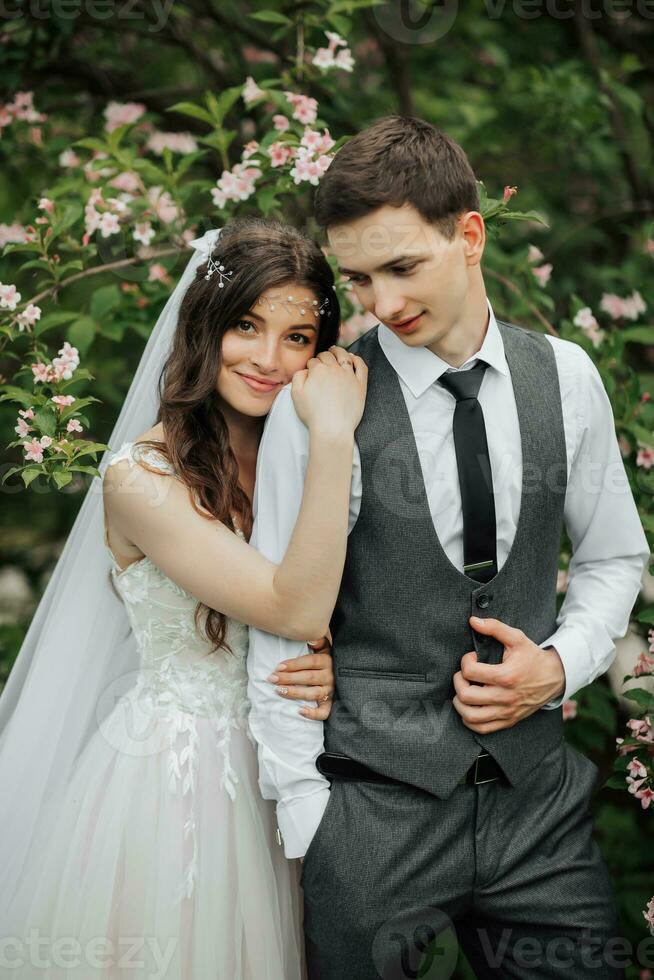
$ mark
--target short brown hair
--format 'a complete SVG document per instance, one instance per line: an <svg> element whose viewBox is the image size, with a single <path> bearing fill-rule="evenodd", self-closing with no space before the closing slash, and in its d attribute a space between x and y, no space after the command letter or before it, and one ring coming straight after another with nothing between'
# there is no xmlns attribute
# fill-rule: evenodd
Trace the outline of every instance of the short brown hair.
<svg viewBox="0 0 654 980"><path fill-rule="evenodd" d="M360 218L385 205L396 207L411 204L427 222L434 224L450 240L456 230L456 217L464 211L479 211L479 198L474 172L463 149L451 138L426 121L415 117L392 115L378 119L343 145L337 152L329 168L321 179L314 201L314 216L319 226L326 230L331 226Z"/></svg>

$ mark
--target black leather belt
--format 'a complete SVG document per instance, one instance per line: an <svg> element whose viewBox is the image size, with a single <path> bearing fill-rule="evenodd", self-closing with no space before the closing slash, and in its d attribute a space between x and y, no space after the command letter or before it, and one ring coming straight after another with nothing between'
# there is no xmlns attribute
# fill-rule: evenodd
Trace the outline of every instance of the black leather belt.
<svg viewBox="0 0 654 980"><path fill-rule="evenodd" d="M316 766L319 772L329 778L369 781L369 782L407 786L406 782L378 772L365 765L342 754L324 752L317 757ZM481 752L462 778L458 781L458 785L478 785L503 778L502 769L489 753Z"/></svg>

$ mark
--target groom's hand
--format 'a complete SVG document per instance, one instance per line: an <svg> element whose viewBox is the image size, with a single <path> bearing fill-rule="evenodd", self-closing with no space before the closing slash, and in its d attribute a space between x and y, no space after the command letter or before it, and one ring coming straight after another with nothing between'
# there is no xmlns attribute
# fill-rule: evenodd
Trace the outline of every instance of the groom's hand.
<svg viewBox="0 0 654 980"><path fill-rule="evenodd" d="M466 726L477 733L484 734L510 727L537 710L548 701L561 695L565 688L565 672L560 658L554 647L540 648L521 631L493 618L470 617L470 624L476 632L495 637L505 647L501 664L478 663L476 651L467 652L461 659L461 669L453 677L456 693L453 704Z"/></svg>

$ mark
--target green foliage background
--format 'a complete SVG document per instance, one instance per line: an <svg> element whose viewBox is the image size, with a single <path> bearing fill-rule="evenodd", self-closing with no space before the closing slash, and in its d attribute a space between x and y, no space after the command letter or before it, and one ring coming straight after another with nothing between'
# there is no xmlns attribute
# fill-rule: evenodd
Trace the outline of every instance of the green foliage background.
<svg viewBox="0 0 654 980"><path fill-rule="evenodd" d="M501 198L505 185L517 186L516 206L543 214L548 226L500 221L493 225L484 263L488 291L498 316L537 329L551 329L585 347L598 365L614 407L618 432L625 442L625 462L647 532L654 530L651 507L654 472L635 465L637 447L653 445L654 407L641 396L654 387L653 262L647 243L653 239L654 21L635 4L622 4L627 16L600 2L548 4L414 4L309 0L303 3L214 0L172 3L167 10L146 0L95 5L91 0L60 3L16 3L16 14L0 22L0 77L4 92L33 91L38 109L49 114L42 147L8 128L0 140L0 222L32 224L41 195L84 203L91 185L58 165L58 154L87 137L103 137L103 110L109 101L144 103L156 128L192 132L206 151L181 171L180 157L152 161L175 181L186 212L200 228L220 224L226 216L215 209L208 191L225 167L235 164L245 143L269 131L269 114L262 104L247 108L237 94L224 101L223 139L180 102L205 107L251 75L261 84L272 78L318 99L321 116L335 139L352 134L380 115L395 112L420 115L447 131L463 145L491 198ZM52 330L52 344L68 339L80 347L84 366L94 375L93 394L102 401L88 408L92 439L106 440L146 339L170 287L147 279L147 266L135 266L83 279L54 297L47 309L77 311L77 316ZM12 479L2 489L0 562L25 570L37 599L81 502L79 480L58 492L38 479L28 490ZM642 911L653 892L652 815L622 790L605 787L593 799L597 837L611 870L625 933L635 945L647 935ZM569 740L599 763L603 779L609 776L626 716L603 677L579 694L578 718L566 724ZM238 211L263 210L311 229L311 191L305 186L252 197ZM320 73L302 62L302 49L324 45L324 28L346 36L357 62L353 73ZM601 319L598 302L605 292L626 296L640 291L648 308L637 326ZM20 618L0 614L0 680L6 677L29 620L28 607ZM38 272L23 270L24 257L8 250L2 262L0 281L19 282L24 299L38 290ZM598 349L573 322L576 311L589 305L608 333ZM545 289L537 283L527 258L529 244L537 245L554 269ZM16 405L0 404L0 438L5 446L14 439ZM654 609L641 597L634 611L634 623L644 640ZM174 280L187 260L178 247L162 260ZM7 346L0 356L0 373L9 380L16 368ZM104 264L126 253L101 241L98 256ZM11 450L5 468L20 461L20 452ZM126 281L138 287L128 294L119 288ZM571 549L563 541L562 568Z"/></svg>

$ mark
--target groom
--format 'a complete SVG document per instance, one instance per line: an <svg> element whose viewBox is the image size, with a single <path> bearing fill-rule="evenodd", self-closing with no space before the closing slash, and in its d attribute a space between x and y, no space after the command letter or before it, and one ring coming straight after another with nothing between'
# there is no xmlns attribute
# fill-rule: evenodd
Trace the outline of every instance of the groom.
<svg viewBox="0 0 654 980"><path fill-rule="evenodd" d="M301 857L306 945L310 980L369 980L452 975L458 940L478 977L621 977L626 961L607 870L592 835L589 801L599 776L596 766L564 742L561 703L608 668L614 654L613 640L625 633L649 553L616 441L611 407L592 360L574 343L498 321L487 299L480 266L485 239L474 174L461 147L419 118L389 117L376 122L340 148L317 192L316 217L363 307L380 322L350 348L369 364L366 410L355 437L347 561L331 624L337 695L327 724L305 720L285 697L282 672L277 695L265 680L279 662L302 653L304 645L250 629L250 729L258 742L262 795L277 800L278 836L288 858ZM267 420L258 458L253 543L272 561L282 560L299 510L309 440L286 388L280 393ZM564 523L573 547L566 598L556 617L558 557Z"/></svg>

